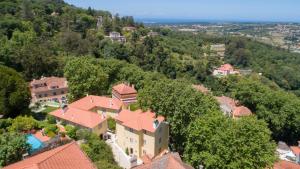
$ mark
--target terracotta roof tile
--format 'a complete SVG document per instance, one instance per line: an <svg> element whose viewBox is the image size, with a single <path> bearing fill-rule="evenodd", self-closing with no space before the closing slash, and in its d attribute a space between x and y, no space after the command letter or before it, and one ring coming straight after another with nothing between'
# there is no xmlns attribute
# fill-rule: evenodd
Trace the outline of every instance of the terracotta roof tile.
<svg viewBox="0 0 300 169"><path fill-rule="evenodd" d="M295 155L300 155L300 147L298 146L292 146L290 147L292 151Z"/></svg>
<svg viewBox="0 0 300 169"><path fill-rule="evenodd" d="M283 160L278 161L280 162L275 163L273 169L300 169L300 165L295 163Z"/></svg>
<svg viewBox="0 0 300 169"><path fill-rule="evenodd" d="M93 108L98 107L105 108L109 109L118 110L122 107L122 105L121 101L115 98L110 98L102 96L99 96L89 95L77 101L76 101L69 105L70 106L84 110L90 110Z"/></svg>
<svg viewBox="0 0 300 169"><path fill-rule="evenodd" d="M236 117L248 116L252 114L251 110L248 108L244 106L238 106L238 101L235 100L229 97L223 96L219 97L216 97L216 98L220 105L227 105L232 111L233 116Z"/></svg>
<svg viewBox="0 0 300 169"><path fill-rule="evenodd" d="M114 85L112 89L116 91L120 94L122 95L123 94L135 94L138 92L133 88L135 87L132 87L123 83L119 84L115 86Z"/></svg>
<svg viewBox="0 0 300 169"><path fill-rule="evenodd" d="M42 78L38 80L34 80L30 82L31 92L36 92L47 91L51 89L51 86L58 86L60 88L66 88L68 87L66 78L54 77L42 77ZM36 85L41 84L46 84L46 86L42 86L37 88L34 88L34 85L38 84Z"/></svg>
<svg viewBox="0 0 300 169"><path fill-rule="evenodd" d="M121 121L123 125L139 131L141 130L145 130L151 132L155 132L156 129L153 126L153 121L157 119L160 122L164 121L165 118L163 116L159 116L156 118L154 117L156 116L154 112L146 111L148 112L143 112L140 110L134 111L126 110L122 110L118 115L116 118L116 120Z"/></svg>
<svg viewBox="0 0 300 169"><path fill-rule="evenodd" d="M71 106L67 107L69 108L65 108L65 112L63 109L59 109L52 112L50 114L56 117L72 122L88 128L93 128L104 121L106 118L107 117L103 117L97 113L84 110L76 108L74 108Z"/></svg>
<svg viewBox="0 0 300 169"><path fill-rule="evenodd" d="M67 144L51 150L45 152L26 159L22 161L12 164L3 168L4 169L96 169L96 168L90 160L79 147L76 143L77 142L73 142L68 144Z"/></svg>
<svg viewBox="0 0 300 169"><path fill-rule="evenodd" d="M190 166L182 162L182 161L178 153L170 153L165 155L164 155L155 159L150 163L139 166L133 169L192 169L194 168Z"/></svg>

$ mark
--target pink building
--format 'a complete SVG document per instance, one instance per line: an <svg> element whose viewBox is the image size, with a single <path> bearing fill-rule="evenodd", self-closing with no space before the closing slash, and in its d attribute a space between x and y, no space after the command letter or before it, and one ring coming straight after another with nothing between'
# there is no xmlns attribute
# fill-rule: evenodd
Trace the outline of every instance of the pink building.
<svg viewBox="0 0 300 169"><path fill-rule="evenodd" d="M235 100L231 98L224 96L220 97L216 97L217 101L219 102L221 111L226 115L231 117L234 118L239 118L245 116L250 116L252 114L251 110L244 106L238 105L238 101Z"/></svg>
<svg viewBox="0 0 300 169"><path fill-rule="evenodd" d="M42 77L41 79L37 80L34 79L34 80L30 82L30 88L32 99L32 103L41 102L53 101L62 103L66 103L66 97L68 90L68 86L66 78L52 77Z"/></svg>
<svg viewBox="0 0 300 169"><path fill-rule="evenodd" d="M239 71L234 70L233 66L229 64L225 64L223 65L222 65L218 68L213 71L213 75L216 76L225 76L233 74L239 74Z"/></svg>

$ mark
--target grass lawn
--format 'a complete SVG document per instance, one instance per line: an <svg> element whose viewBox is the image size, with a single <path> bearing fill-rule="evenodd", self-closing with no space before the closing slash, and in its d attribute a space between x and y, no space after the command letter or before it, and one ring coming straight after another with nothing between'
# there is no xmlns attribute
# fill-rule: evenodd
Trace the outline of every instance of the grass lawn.
<svg viewBox="0 0 300 169"><path fill-rule="evenodd" d="M49 113L60 108L56 107L45 106L46 109L41 112L47 114Z"/></svg>
<svg viewBox="0 0 300 169"><path fill-rule="evenodd" d="M57 107L45 106L45 110L42 111L38 113L33 113L32 116L36 119L41 121L46 119L47 114L55 110L60 109Z"/></svg>

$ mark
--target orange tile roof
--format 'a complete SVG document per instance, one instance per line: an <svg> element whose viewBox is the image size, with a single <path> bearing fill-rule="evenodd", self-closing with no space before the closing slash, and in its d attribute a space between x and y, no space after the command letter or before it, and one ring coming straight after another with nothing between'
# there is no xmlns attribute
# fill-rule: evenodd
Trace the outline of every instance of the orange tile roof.
<svg viewBox="0 0 300 169"><path fill-rule="evenodd" d="M167 154L155 159L150 163L138 166L133 169L192 169L194 168L190 166L182 162L182 161L178 153L170 153L168 154Z"/></svg>
<svg viewBox="0 0 300 169"><path fill-rule="evenodd" d="M96 107L99 107L108 109L119 110L122 106L122 102L118 99L114 98L110 98L102 96L99 96L89 95L77 101L76 101L69 105L70 106L84 110L90 110Z"/></svg>
<svg viewBox="0 0 300 169"><path fill-rule="evenodd" d="M235 108L233 112L233 116L235 117L250 116L252 114L251 110L244 106L239 106Z"/></svg>
<svg viewBox="0 0 300 169"><path fill-rule="evenodd" d="M122 95L125 94L135 94L138 92L133 88L135 87L132 87L123 83L119 84L115 86L114 85L112 89L116 91L120 94Z"/></svg>
<svg viewBox="0 0 300 169"><path fill-rule="evenodd" d="M77 142L73 142L68 144L67 144L51 150L42 153L28 158L24 160L10 165L3 168L4 169L96 169L96 168L90 160L84 153L76 143Z"/></svg>
<svg viewBox="0 0 300 169"><path fill-rule="evenodd" d="M292 151L295 155L300 155L300 147L298 146L292 146L290 147Z"/></svg>
<svg viewBox="0 0 300 169"><path fill-rule="evenodd" d="M236 117L248 116L252 114L251 110L248 108L244 106L238 106L238 101L235 100L229 97L223 96L219 97L216 97L216 98L219 103L220 104L224 104L228 106L232 111L233 116Z"/></svg>
<svg viewBox="0 0 300 169"><path fill-rule="evenodd" d="M123 125L139 131L141 130L145 130L151 132L155 132L156 128L153 127L153 123L156 119L160 122L164 121L166 119L162 116L157 116L159 117L155 118L156 114L153 112L149 112L151 111L144 112L141 110L134 111L126 110L122 110L115 119L121 122L122 124Z"/></svg>
<svg viewBox="0 0 300 169"><path fill-rule="evenodd" d="M273 169L300 169L300 165L295 163L283 160L278 161L280 162L275 163Z"/></svg>
<svg viewBox="0 0 300 169"><path fill-rule="evenodd" d="M234 69L232 65L228 64L223 64L225 65L221 65L218 69L224 71L233 71Z"/></svg>
<svg viewBox="0 0 300 169"><path fill-rule="evenodd" d="M64 113L63 109L59 109L52 112L50 114L54 116L80 125L85 127L92 128L93 128L104 121L106 118L107 117L103 117L97 113L80 109L70 106L67 108L65 108L65 112Z"/></svg>
<svg viewBox="0 0 300 169"><path fill-rule="evenodd" d="M66 78L54 77L42 77L41 79L37 80L34 79L34 80L30 82L31 92L38 92L51 90L51 86L58 86L60 88L66 88L68 87ZM41 84L46 84L46 86L42 86L37 88L34 88L34 85L38 84L36 85Z"/></svg>

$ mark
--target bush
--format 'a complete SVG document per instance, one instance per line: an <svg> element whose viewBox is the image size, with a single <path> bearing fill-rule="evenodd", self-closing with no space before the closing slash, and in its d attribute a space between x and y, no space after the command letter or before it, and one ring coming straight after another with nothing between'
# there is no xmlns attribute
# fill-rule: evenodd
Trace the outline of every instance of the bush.
<svg viewBox="0 0 300 169"><path fill-rule="evenodd" d="M54 133L54 134L58 133L59 129L55 124L48 124L45 128L45 132L48 136L49 133Z"/></svg>
<svg viewBox="0 0 300 169"><path fill-rule="evenodd" d="M77 140L76 133L76 132L78 129L78 128L71 125L67 125L65 128L68 136L73 139Z"/></svg>
<svg viewBox="0 0 300 169"><path fill-rule="evenodd" d="M38 127L38 123L34 118L25 116L19 116L13 120L12 124L9 128L10 131L14 131L19 132L24 131L28 131L30 130Z"/></svg>
<svg viewBox="0 0 300 169"><path fill-rule="evenodd" d="M51 115L47 115L47 119L48 123L52 124L56 124L56 118L55 117Z"/></svg>
<svg viewBox="0 0 300 169"><path fill-rule="evenodd" d="M85 139L84 140L90 139L89 138L91 134L91 132L89 130L85 129L80 129L76 131L76 138L79 140Z"/></svg>
<svg viewBox="0 0 300 169"><path fill-rule="evenodd" d="M116 122L113 118L109 117L108 120L108 128L113 131L117 130L116 129Z"/></svg>

